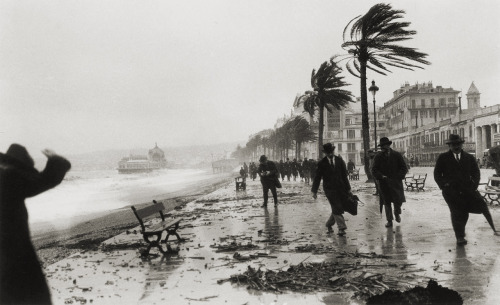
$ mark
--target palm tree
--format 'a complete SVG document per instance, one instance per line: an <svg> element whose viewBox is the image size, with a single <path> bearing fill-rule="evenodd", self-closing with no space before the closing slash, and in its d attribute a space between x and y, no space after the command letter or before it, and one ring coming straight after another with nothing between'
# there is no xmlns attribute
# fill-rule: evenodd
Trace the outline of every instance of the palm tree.
<svg viewBox="0 0 500 305"><path fill-rule="evenodd" d="M350 102L353 102L351 92L340 88L350 85L343 81L344 77L340 76L342 70L335 61L336 57L332 57L329 61L325 61L320 67L317 72L313 69L311 77L311 84L313 91L307 91L300 99L304 98L304 110L308 112L313 117L317 108L319 112L318 151L318 156L322 149L323 141L324 119L324 112L325 108L331 113L335 107L338 110L344 107Z"/></svg>
<svg viewBox="0 0 500 305"><path fill-rule="evenodd" d="M351 58L346 65L347 70L352 74L361 79L362 134L363 138L364 160L364 165L369 181L372 178L369 169L369 158L368 153L369 147L369 128L366 75L367 68L379 74L386 75L386 72L391 72L386 66L401 68L411 70L422 67L406 62L409 60L422 64L431 64L425 60L427 54L419 52L414 48L405 47L394 43L411 39L411 36L416 34L416 31L406 29L410 24L410 22L399 22L398 19L403 18L405 12L402 10L393 10L390 4L375 4L364 16L357 16L348 23L344 30L344 42L341 47L346 49Z"/></svg>
<svg viewBox="0 0 500 305"><path fill-rule="evenodd" d="M295 158L300 159L301 144L305 142L311 142L317 140L317 136L315 132L311 128L309 122L304 118L300 116L296 116L290 121L291 131L291 136L295 143L295 152L296 150Z"/></svg>

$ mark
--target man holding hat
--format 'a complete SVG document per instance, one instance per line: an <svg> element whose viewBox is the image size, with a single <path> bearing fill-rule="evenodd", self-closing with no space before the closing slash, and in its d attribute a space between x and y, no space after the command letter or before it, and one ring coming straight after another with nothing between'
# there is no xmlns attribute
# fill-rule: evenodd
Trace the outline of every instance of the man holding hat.
<svg viewBox="0 0 500 305"><path fill-rule="evenodd" d="M281 188L281 184L279 181L278 171L276 166L273 161L269 161L265 155L261 155L259 159L260 165L259 163L258 171L263 189L263 193L264 201L262 207L267 207L268 199L268 194L269 190L271 190L273 197L275 207L278 205L278 201L276 187Z"/></svg>
<svg viewBox="0 0 500 305"><path fill-rule="evenodd" d="M71 167L70 162L48 149L42 151L48 158L45 169L40 172L34 167L34 162L24 147L18 144L12 144L5 154L0 153L0 304L51 304L50 292L39 261L31 241L28 219L28 215L25 203L26 198L35 196L58 185L63 179L66 173Z"/></svg>
<svg viewBox="0 0 500 305"><path fill-rule="evenodd" d="M323 188L326 196L331 206L332 213L326 224L329 233L333 232L332 227L336 222L339 230L338 235L341 236L345 235L346 224L343 215L345 205L348 200L348 196L352 195L345 162L339 157L334 155L335 146L330 143L323 144L323 151L326 155L323 159L318 162L316 173L312 187L313 198L317 199L317 192L322 178L323 180Z"/></svg>
<svg viewBox="0 0 500 305"><path fill-rule="evenodd" d="M405 198L403 185L403 181L408 171L408 169L403 157L400 153L391 149L390 146L393 143L386 137L382 137L378 145L381 149L381 152L374 156L372 171L373 175L378 181L380 201L380 212L382 212L382 206L384 206L386 215L387 222L385 226L389 228L393 226L393 213L391 203L394 203L394 219L399 223L401 220L401 209L402 203L406 201Z"/></svg>
<svg viewBox="0 0 500 305"><path fill-rule="evenodd" d="M449 151L440 154L436 162L434 173L434 178L439 187L442 191L443 196L450 210L452 224L456 237L458 246L467 244L465 237L465 227L469 217L469 213L483 214L486 218L496 235L497 234L490 214L486 203L477 190L480 179L480 171L474 156L462 150L464 141L458 134L451 134L448 141Z"/></svg>

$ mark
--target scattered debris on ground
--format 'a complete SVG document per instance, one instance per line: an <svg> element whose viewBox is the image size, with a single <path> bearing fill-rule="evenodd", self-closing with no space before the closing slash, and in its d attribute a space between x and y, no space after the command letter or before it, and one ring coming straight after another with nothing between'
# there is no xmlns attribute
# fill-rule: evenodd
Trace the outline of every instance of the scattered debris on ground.
<svg viewBox="0 0 500 305"><path fill-rule="evenodd" d="M423 304L432 305L459 305L463 304L463 300L459 293L451 289L440 286L435 280L429 280L428 284L426 288L420 287L415 287L409 290L402 292L398 290L387 290L381 294L372 296L367 300L366 305L398 304L403 305Z"/></svg>
<svg viewBox="0 0 500 305"><path fill-rule="evenodd" d="M302 263L290 267L285 271L279 271L256 269L250 266L243 274L232 275L229 279L218 280L219 284L228 281L242 285L247 285L247 289L281 292L286 290L298 292L331 291L343 291L354 292L354 297L364 299L381 293L386 290L393 289L406 289L424 282L428 279L411 273L412 271L417 272L421 270L402 270L408 268L407 264L400 265L396 264L371 264L358 262L351 263L328 262L314 263ZM378 257L371 253L370 257Z"/></svg>

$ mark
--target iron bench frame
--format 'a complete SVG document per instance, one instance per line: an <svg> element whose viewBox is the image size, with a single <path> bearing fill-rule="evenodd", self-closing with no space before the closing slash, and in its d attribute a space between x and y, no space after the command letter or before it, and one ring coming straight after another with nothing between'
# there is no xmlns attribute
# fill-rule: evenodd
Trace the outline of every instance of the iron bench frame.
<svg viewBox="0 0 500 305"><path fill-rule="evenodd" d="M168 220L166 220L164 213L165 207L163 203L153 200L153 205L138 209L133 206L131 208L139 222L141 227L141 232L145 241L146 241L148 245L146 250L142 252L142 256L148 256L150 250L153 246L157 247L162 254L174 252L168 243L168 240L171 235L176 235L178 243L184 241L177 232L179 225L183 218L179 218ZM149 226L145 225L144 219L158 212L161 218L161 222L157 224L153 224ZM162 242L166 244L167 250L165 251L162 246ZM162 241L162 236L165 231L167 233L166 237Z"/></svg>
<svg viewBox="0 0 500 305"><path fill-rule="evenodd" d="M411 191L424 191L425 183L427 177L427 173L413 173L415 174L411 174L411 176L406 176L404 180L405 186L406 184L406 188L407 192L411 187Z"/></svg>
<svg viewBox="0 0 500 305"><path fill-rule="evenodd" d="M493 176L488 178L488 182L486 183L479 183L479 185L484 185L484 188L478 189L478 190L482 195L483 198L490 204L495 203L499 205L500 205L500 177L493 177ZM498 184L498 186L496 185L492 185L494 184Z"/></svg>

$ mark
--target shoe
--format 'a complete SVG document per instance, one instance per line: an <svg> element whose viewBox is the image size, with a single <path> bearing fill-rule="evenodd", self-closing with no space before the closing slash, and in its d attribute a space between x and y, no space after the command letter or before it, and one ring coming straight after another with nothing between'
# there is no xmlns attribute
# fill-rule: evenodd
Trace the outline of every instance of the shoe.
<svg viewBox="0 0 500 305"><path fill-rule="evenodd" d="M395 221L399 223L401 222L401 218L399 214L396 214L395 217Z"/></svg>
<svg viewBox="0 0 500 305"><path fill-rule="evenodd" d="M467 244L467 240L464 238L460 238L458 239L457 240L457 245L465 245Z"/></svg>
<svg viewBox="0 0 500 305"><path fill-rule="evenodd" d="M277 205L278 207L278 203L274 203L275 208Z"/></svg>
<svg viewBox="0 0 500 305"><path fill-rule="evenodd" d="M393 227L393 225L392 221L390 221L386 223L385 226L386 228Z"/></svg>
<svg viewBox="0 0 500 305"><path fill-rule="evenodd" d="M329 233L333 233L334 231L332 227L333 226L327 226L328 232Z"/></svg>
<svg viewBox="0 0 500 305"><path fill-rule="evenodd" d="M336 234L339 236L343 236L346 235L346 234L345 230L341 229L343 230L338 230L340 231Z"/></svg>
<svg viewBox="0 0 500 305"><path fill-rule="evenodd" d="M260 206L262 207L267 207L267 204L263 204L263 205Z"/></svg>

